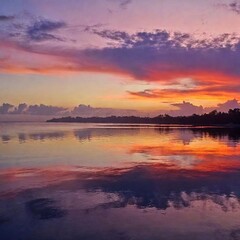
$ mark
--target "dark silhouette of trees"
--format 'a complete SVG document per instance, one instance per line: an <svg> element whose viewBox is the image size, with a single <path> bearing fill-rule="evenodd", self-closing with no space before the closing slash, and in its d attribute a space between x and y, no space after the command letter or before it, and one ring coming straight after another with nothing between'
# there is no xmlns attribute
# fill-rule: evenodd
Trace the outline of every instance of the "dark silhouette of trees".
<svg viewBox="0 0 240 240"><path fill-rule="evenodd" d="M131 123L140 124L179 124L202 125L240 125L240 109L230 109L227 113L223 112L219 112L215 110L207 114L198 115L194 114L190 116L180 116L174 117L167 115L160 115L152 118L146 117L127 116L123 116L117 117L118 116L102 117L89 117L85 118L81 117L70 117L54 118L46 122L65 122L88 123L122 123L133 124Z"/></svg>

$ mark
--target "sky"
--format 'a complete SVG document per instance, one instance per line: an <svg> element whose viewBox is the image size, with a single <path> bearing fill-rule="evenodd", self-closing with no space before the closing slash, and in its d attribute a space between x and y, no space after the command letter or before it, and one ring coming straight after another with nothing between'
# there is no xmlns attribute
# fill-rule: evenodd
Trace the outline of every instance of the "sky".
<svg viewBox="0 0 240 240"><path fill-rule="evenodd" d="M213 109L226 110L230 108L239 107L240 77L240 0L150 0L40 0L0 0L0 115L8 114L52 115L65 113L79 115L103 115L148 114L169 113L173 115L199 113L207 112Z"/></svg>

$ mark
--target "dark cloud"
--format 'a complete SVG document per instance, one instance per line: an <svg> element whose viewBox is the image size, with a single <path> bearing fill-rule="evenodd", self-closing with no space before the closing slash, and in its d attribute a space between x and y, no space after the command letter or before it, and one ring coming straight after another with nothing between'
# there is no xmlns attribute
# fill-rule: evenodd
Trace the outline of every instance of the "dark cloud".
<svg viewBox="0 0 240 240"><path fill-rule="evenodd" d="M220 6L225 8L235 13L240 15L240 2L234 1L228 4L220 4Z"/></svg>
<svg viewBox="0 0 240 240"><path fill-rule="evenodd" d="M26 103L22 103L17 106L19 107L15 107L14 111L12 112L16 114L21 114L25 113L25 110L26 112L28 107Z"/></svg>
<svg viewBox="0 0 240 240"><path fill-rule="evenodd" d="M123 10L126 10L128 6L128 5L132 3L132 0L107 0L113 2L114 2L119 5L118 6L118 7ZM113 11L112 9L108 9L108 10L111 14Z"/></svg>
<svg viewBox="0 0 240 240"><path fill-rule="evenodd" d="M133 115L137 115L141 114L137 111L135 110L122 109L106 108L96 108L89 106L81 104L73 109L70 113L70 115L76 116L89 117L98 116L103 117L115 115L116 116L125 116Z"/></svg>
<svg viewBox="0 0 240 240"><path fill-rule="evenodd" d="M92 33L99 35L103 38L116 41L117 43L121 43L121 46L130 48L137 47L150 47L160 49L163 47L167 47L176 48L181 47L185 49L212 48L217 48L230 46L234 46L234 43L239 43L239 36L232 34L222 34L214 38L208 39L196 39L191 35L186 33L176 32L171 33L165 30L157 29L151 32L142 31L134 34L130 34L124 31L104 30L95 29L91 29Z"/></svg>
<svg viewBox="0 0 240 240"><path fill-rule="evenodd" d="M132 44L133 43L131 35L129 35L128 33L121 31L102 30L100 31L95 28L88 29L88 31L93 33L103 38L114 41L118 42L119 45L124 46L128 46Z"/></svg>
<svg viewBox="0 0 240 240"><path fill-rule="evenodd" d="M35 22L30 26L28 27L26 32L28 37L32 40L37 41L54 40L63 41L63 39L49 32L53 32L66 26L66 23L53 21L43 19Z"/></svg>
<svg viewBox="0 0 240 240"><path fill-rule="evenodd" d="M119 5L122 9L126 9L128 5L133 1L131 0L119 0Z"/></svg>
<svg viewBox="0 0 240 240"><path fill-rule="evenodd" d="M170 33L165 31L157 30L153 32L141 32L131 35L125 32L104 30L100 32L96 30L92 32L111 42L111 47L100 49L89 49L81 51L71 51L65 52L66 56L75 58L76 67L80 70L85 68L93 71L114 72L125 73L138 80L153 81L169 80L184 77L194 77L198 79L207 78L205 74L213 75L217 78L223 76L240 77L240 71L238 64L240 61L240 37L233 35L225 34L212 39L205 39L199 40L190 35L181 33Z"/></svg>
<svg viewBox="0 0 240 240"><path fill-rule="evenodd" d="M55 115L62 114L65 110L66 112L66 108L61 107L49 106L43 104L37 105L29 105L29 107L26 103L22 103L15 107L16 106L7 103L3 103L0 107L0 114L16 114L35 115Z"/></svg>
<svg viewBox="0 0 240 240"><path fill-rule="evenodd" d="M26 113L32 115L57 115L66 110L65 108L52 106L47 106L43 104L39 104L41 105L30 105L27 110Z"/></svg>
<svg viewBox="0 0 240 240"><path fill-rule="evenodd" d="M14 19L15 17L16 16L8 15L0 15L0 21L9 21Z"/></svg>
<svg viewBox="0 0 240 240"><path fill-rule="evenodd" d="M7 114L12 110L14 106L10 104L6 103L3 103L0 107L0 114Z"/></svg>
<svg viewBox="0 0 240 240"><path fill-rule="evenodd" d="M238 14L240 14L240 3L238 2L233 2L229 4L231 10L237 13Z"/></svg>

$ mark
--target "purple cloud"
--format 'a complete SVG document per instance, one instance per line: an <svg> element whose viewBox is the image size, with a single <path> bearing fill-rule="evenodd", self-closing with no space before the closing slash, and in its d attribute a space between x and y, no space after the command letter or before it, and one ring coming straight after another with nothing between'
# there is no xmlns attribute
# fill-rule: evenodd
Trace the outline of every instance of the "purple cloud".
<svg viewBox="0 0 240 240"><path fill-rule="evenodd" d="M97 117L115 116L130 116L135 115L135 116L140 114L141 113L135 110L123 109L105 108L96 108L89 106L91 105L86 105L80 104L80 105L76 107L71 111L68 113L73 116L90 117L99 116Z"/></svg>
<svg viewBox="0 0 240 240"><path fill-rule="evenodd" d="M8 15L0 15L0 21L9 21L14 19L15 17L16 16Z"/></svg>
<svg viewBox="0 0 240 240"><path fill-rule="evenodd" d="M38 105L29 105L29 107L26 103L22 103L15 107L16 106L7 103L3 103L0 107L0 114L16 114L35 115L55 115L62 114L65 110L66 112L66 108L60 107L50 106L42 104Z"/></svg>
<svg viewBox="0 0 240 240"><path fill-rule="evenodd" d="M27 111L28 107L29 106L25 103L23 103L19 104L16 108L15 106L13 113L18 114L23 114Z"/></svg>
<svg viewBox="0 0 240 240"><path fill-rule="evenodd" d="M201 114L210 112L214 110L223 112L227 112L229 109L240 108L240 103L235 99L232 100L229 100L214 107L208 107L198 106L193 104L189 102L184 101L181 103L172 103L171 105L177 108L176 110L170 110L166 111L158 110L160 111L142 112L131 109L105 108L96 108L89 105L85 105L81 104L71 109L55 106L48 106L43 104L37 105L29 105L29 106L25 103L20 104L17 106L12 105L7 103L3 103L0 107L0 116L7 115L26 116L46 116L48 120L50 116L68 116L91 117L96 117L119 116L150 116L154 117L160 114L168 114L172 116L185 116L195 114Z"/></svg>
<svg viewBox="0 0 240 240"><path fill-rule="evenodd" d="M66 23L62 22L52 21L44 19L40 19L42 20L38 20L28 27L26 32L28 37L32 40L35 41L55 40L62 41L63 39L51 33L49 33L62 28L66 26Z"/></svg>
<svg viewBox="0 0 240 240"><path fill-rule="evenodd" d="M133 1L131 0L119 0L119 5L122 9L126 9L128 5Z"/></svg>
<svg viewBox="0 0 240 240"><path fill-rule="evenodd" d="M193 103L183 101L182 103L178 103L172 104L170 105L177 107L178 109L179 110L175 110L169 111L169 115L174 116L186 116L194 114L199 114L199 115L203 114L204 110L205 109L201 106L197 106L192 104Z"/></svg>
<svg viewBox="0 0 240 240"><path fill-rule="evenodd" d="M72 59L75 64L76 70L82 71L86 70L121 73L129 75L133 78L140 80L151 81L156 81L171 80L182 77L193 77L197 79L215 77L215 78L226 77L238 78L240 75L239 61L240 63L240 40L239 36L227 34L222 35L212 39L202 39L204 40L194 39L192 35L181 33L170 33L165 31L157 30L153 32L140 32L131 35L125 32L105 30L101 31L95 30L91 32L100 36L105 39L110 41L112 46L100 49L70 50L52 53L57 55ZM210 77L206 76L208 73Z"/></svg>
<svg viewBox="0 0 240 240"><path fill-rule="evenodd" d="M208 113L214 110L216 110L220 112L228 112L230 108L231 109L239 108L240 110L240 103L236 99L230 100L229 100L223 103L216 104L218 105L214 107L207 107L199 106L192 104L193 103L183 101L182 103L176 103L171 105L174 106L178 108L177 110L170 110L168 114L172 116L186 116L194 114L199 114Z"/></svg>
<svg viewBox="0 0 240 240"><path fill-rule="evenodd" d="M240 104L239 104L238 100L234 99L232 100L230 100L222 104L218 104L218 106L217 110L220 111L225 112L229 110L229 109L240 108Z"/></svg>
<svg viewBox="0 0 240 240"><path fill-rule="evenodd" d="M25 66L21 61L21 66L27 70L33 72L67 71L84 72L101 72L125 75L133 79L148 82L158 82L172 84L178 79L183 78L190 78L199 83L197 88L188 89L184 92L204 91L208 91L209 93L220 92L219 89L229 89L230 92L239 92L239 84L240 70L239 66L240 58L240 37L235 34L223 34L215 38L203 39L196 39L190 34L175 32L168 32L164 30L156 30L152 32L143 31L132 34L122 31L102 30L92 27L85 29L87 32L99 36L109 43L108 47L79 49L75 48L45 45L35 44L34 41L28 43L18 40L8 43L8 46L27 53L35 53L39 56L54 57L54 59L46 66L45 62L40 61L35 64L28 61ZM41 36L46 39L44 34L57 29L64 27L64 23L60 22L51 23L48 21L35 24L31 29L33 36L36 32L36 39L41 40ZM13 64L6 62L2 65L2 70L12 67L14 70L20 67ZM148 89L141 94L152 94ZM3 48L7 44L3 40Z"/></svg>
<svg viewBox="0 0 240 240"><path fill-rule="evenodd" d="M22 103L17 106L12 105L7 103L3 103L0 107L0 115L4 115L8 114L13 115L27 115L50 116L67 116L69 115L74 116L89 117L98 116L103 117L115 115L115 116L132 115L138 115L141 113L135 110L124 109L104 108L96 108L92 107L89 105L85 105L81 104L71 109L55 106L41 104L37 105L27 105L26 103Z"/></svg>
<svg viewBox="0 0 240 240"><path fill-rule="evenodd" d="M66 110L65 108L52 106L47 106L43 104L39 104L41 105L31 105L27 108L26 113L32 115L57 115L61 113Z"/></svg>
<svg viewBox="0 0 240 240"><path fill-rule="evenodd" d="M3 103L0 107L0 114L7 114L12 110L14 106L10 104L6 103Z"/></svg>
<svg viewBox="0 0 240 240"><path fill-rule="evenodd" d="M240 2L234 1L228 4L220 4L220 6L225 8L237 14L240 14Z"/></svg>

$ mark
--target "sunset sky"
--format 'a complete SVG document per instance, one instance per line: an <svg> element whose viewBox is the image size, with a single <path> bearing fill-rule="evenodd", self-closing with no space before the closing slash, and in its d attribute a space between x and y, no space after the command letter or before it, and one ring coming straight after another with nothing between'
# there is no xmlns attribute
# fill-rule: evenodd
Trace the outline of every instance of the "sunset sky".
<svg viewBox="0 0 240 240"><path fill-rule="evenodd" d="M0 114L15 112L21 114L27 111L27 105L40 105L54 113L78 106L79 104L90 105L94 108L101 109L109 108L117 110L128 109L146 112L168 112L182 110L184 114L199 113L216 108L220 109L225 108L239 107L240 77L240 0L182 0L67 0L1 0L0 7L0 86L1 90L0 99ZM26 104L17 107L21 102ZM46 106L55 106L50 108Z"/></svg>

